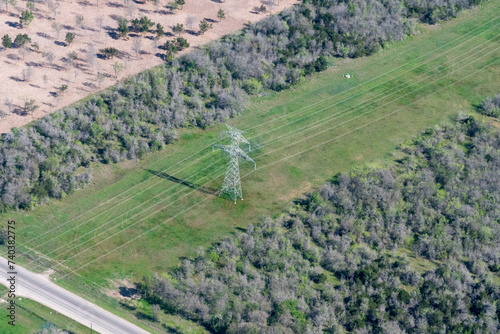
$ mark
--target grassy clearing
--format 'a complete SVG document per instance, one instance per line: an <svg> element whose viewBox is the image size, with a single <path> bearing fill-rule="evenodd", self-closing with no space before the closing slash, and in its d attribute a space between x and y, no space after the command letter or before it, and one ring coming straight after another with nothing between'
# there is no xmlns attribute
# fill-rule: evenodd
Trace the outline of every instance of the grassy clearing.
<svg viewBox="0 0 500 334"><path fill-rule="evenodd" d="M444 121L459 111L471 111L483 98L500 91L500 18L495 16L500 10L500 1L494 0L434 29L424 28L420 35L395 44L371 57L353 60L337 60L335 66L292 90L255 99L245 113L229 123L246 131L245 135L252 143L253 149L249 154L257 163L257 170L253 172L250 164L241 164L244 200L235 205L226 198L220 198L210 193L221 185L227 160L222 152L211 152L210 146L217 138L222 126L206 131L187 129L181 131L180 142L139 162L133 161L111 166L96 166L94 184L62 200L40 207L29 213L21 212L2 215L2 220L15 219L19 228L19 248L38 258L38 263L29 263L29 268L40 269L51 265L57 270L60 284L119 314L130 314L118 302L98 292L109 286L108 280L127 277L134 280L176 264L181 257L194 255L198 247L206 246L266 215L273 215L281 211L288 202L301 193L317 187L334 174L368 162L384 165L393 159L397 145L418 135L419 131ZM348 80L342 76L347 72L353 76Z"/></svg>
<svg viewBox="0 0 500 334"><path fill-rule="evenodd" d="M12 326L7 323L7 312L5 303L0 304L0 317L3 321L0 321L0 333L9 334L20 334L35 333L45 328L49 328L51 324L56 326L56 327L65 329L73 333L78 334L90 333L90 329L74 321L69 318L46 307L36 302L29 299L22 298L21 300L17 299L15 304L17 305L15 326ZM95 330L94 333L98 334Z"/></svg>

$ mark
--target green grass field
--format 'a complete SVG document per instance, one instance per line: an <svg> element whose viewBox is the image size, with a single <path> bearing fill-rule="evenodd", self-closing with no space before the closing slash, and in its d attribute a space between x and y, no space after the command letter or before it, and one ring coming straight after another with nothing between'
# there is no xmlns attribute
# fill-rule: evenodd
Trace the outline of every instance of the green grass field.
<svg viewBox="0 0 500 334"><path fill-rule="evenodd" d="M62 328L77 334L85 334L90 333L90 329L76 322L71 319L48 308L38 303L28 299L22 298L21 300L17 299L16 302L17 306L15 327L8 324L6 319L8 314L5 303L0 304L0 317L3 321L0 321L0 333L5 334L19 334L36 333L46 328L52 328L49 326L54 325L58 328ZM95 330L94 333L98 334Z"/></svg>
<svg viewBox="0 0 500 334"><path fill-rule="evenodd" d="M193 256L199 247L204 247L265 216L279 213L288 203L302 194L318 187L335 174L367 162L384 165L393 160L398 144L413 138L422 130L447 120L461 111L471 112L481 100L500 91L500 0L494 0L436 27L427 27L417 36L392 45L375 55L367 58L334 60L335 65L322 74L309 78L292 90L256 98L244 114L228 122L245 132L253 147L249 154L257 163L257 171L248 163L241 163L241 170L244 200L235 205L227 198L219 198L211 193L221 185L227 160L222 152L212 152L211 146L224 126L219 126L209 130L185 129L180 131L179 142L139 162L131 161L111 166L95 166L93 184L59 201L53 201L32 211L3 214L1 220L13 219L17 221L19 249L30 254L33 260L21 260L36 271L50 266L57 270L58 283L119 314L128 313L117 302L101 293L109 284L108 279L128 278L133 281L155 272L161 272L178 263L180 258ZM187 332L201 332L201 328L184 320L166 319ZM351 80L342 77L347 72L352 75Z"/></svg>

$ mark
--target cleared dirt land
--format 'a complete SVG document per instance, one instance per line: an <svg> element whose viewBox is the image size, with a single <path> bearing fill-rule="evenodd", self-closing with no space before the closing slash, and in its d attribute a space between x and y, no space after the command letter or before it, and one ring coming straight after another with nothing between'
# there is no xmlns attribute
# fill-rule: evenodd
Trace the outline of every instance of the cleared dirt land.
<svg viewBox="0 0 500 334"><path fill-rule="evenodd" d="M27 26L21 27L19 18L22 11L26 9L27 1L20 1L14 6L1 3L0 22L0 37L8 34L13 41L18 34L26 34L32 39L27 48L0 48L0 110L5 114L0 121L0 133L8 132L12 127L18 127L81 99L90 94L115 84L118 80L162 63L165 51L157 47L179 36L171 31L176 24L183 24L185 31L180 35L190 42L190 48L201 45L242 28L250 21L254 22L264 18L271 12L275 13L298 2L297 0L275 0L273 6L270 1L252 0L227 0L223 2L208 0L186 0L186 4L174 11L166 0L161 0L155 5L153 1L142 2L130 0L90 1L51 1L58 4L55 15L49 1L35 1L34 20ZM129 20L144 17L150 18L155 24L160 22L167 34L154 45L155 27L150 28L150 32L143 34L131 32L128 38L119 38L116 31L119 16ZM93 46L94 54L107 47L114 47L121 53L113 59L103 59L96 55L94 62L89 62L88 55ZM26 99L34 99L39 107L32 113L25 114L23 107ZM199 22L204 19L213 24L213 28L203 34L199 34ZM66 47L65 38L67 33L75 34L74 42ZM79 57L71 63L65 61L73 51ZM216 15L221 8L225 14L225 19L219 20ZM124 69L116 75L113 67L117 63ZM64 85L68 87L64 93L56 97L59 88ZM258 10L262 3L266 4L267 12L263 13ZM54 53L52 65L44 54ZM83 15L83 21L77 25L77 15ZM8 106L7 100L12 101L12 106ZM33 47L34 42L38 44L39 48ZM55 27L59 26L59 33Z"/></svg>

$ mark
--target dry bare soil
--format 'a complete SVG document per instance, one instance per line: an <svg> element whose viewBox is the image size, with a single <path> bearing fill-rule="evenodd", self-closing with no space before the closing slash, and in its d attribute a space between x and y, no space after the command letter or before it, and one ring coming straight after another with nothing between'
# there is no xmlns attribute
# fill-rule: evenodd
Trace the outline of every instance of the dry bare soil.
<svg viewBox="0 0 500 334"><path fill-rule="evenodd" d="M156 47L176 37L171 30L178 22L184 25L185 31L182 35L190 44L190 48L201 45L242 28L250 21L254 22L263 18L271 12L275 13L298 2L297 0L274 0L275 6L266 1L268 13L261 13L258 9L263 1L259 0L227 0L223 2L208 0L186 0L186 4L179 9L173 11L166 0L160 0L156 6L152 1L142 2L131 0L56 1L59 5L55 15L46 1L35 1L34 19L28 26L22 27L19 18L22 11L26 9L27 1L20 1L14 6L1 2L0 23L0 37L7 34L14 40L16 35L26 33L32 40L26 51L21 48L0 49L0 110L4 115L0 120L0 133L8 132L12 127L18 127L81 99L90 94L115 84L118 80L162 63L164 51ZM153 28L146 34L131 33L127 39L119 38L116 32L119 16L130 20L145 16L164 27L167 36L162 37L155 46ZM120 51L119 57L107 60L97 57L92 65L88 60L88 50L93 46L96 54L105 47L114 47ZM26 115L23 109L24 101L34 99L39 108ZM204 19L212 23L214 27L203 34L199 34L199 22ZM71 65L64 61L71 52L76 52L78 58ZM74 42L68 46L64 41L67 32L75 34ZM134 39L139 39L141 51L138 56L133 49ZM51 51L56 57L51 65L44 55ZM125 68L116 76L113 67L116 62ZM224 10L226 19L219 21L217 15L219 9ZM65 85L69 88L56 98L58 88ZM76 15L82 15L85 20L78 26ZM6 105L6 100L12 100L12 109ZM55 22L60 28L59 32L53 27ZM39 45L39 50L32 46L35 42Z"/></svg>

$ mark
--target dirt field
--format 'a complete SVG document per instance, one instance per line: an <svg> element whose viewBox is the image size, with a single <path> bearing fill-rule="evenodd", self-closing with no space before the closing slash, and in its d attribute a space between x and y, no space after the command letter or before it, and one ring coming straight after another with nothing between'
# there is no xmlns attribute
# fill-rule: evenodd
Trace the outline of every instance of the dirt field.
<svg viewBox="0 0 500 334"><path fill-rule="evenodd" d="M9 5L7 12L5 3L1 1L0 24L0 37L8 34L14 42L16 35L26 33L32 39L26 52L21 48L12 48L6 49L0 46L0 110L4 115L0 120L0 133L8 132L12 127L18 127L72 103L113 84L125 77L162 63L164 51L155 47L153 32L145 34L130 33L128 39L119 38L116 33L119 16L129 20L146 16L156 23L160 23L167 34L158 41L158 46L175 37L172 31L174 25L182 23L186 31L182 35L192 47L203 44L241 28L249 21L254 22L264 18L271 10L274 14L300 1L297 0L280 0L278 5L270 6L266 0L268 13L259 13L262 0L227 0L223 3L210 0L186 0L186 4L180 9L172 11L166 0L162 0L155 6L152 1L143 3L131 0L59 1L54 20L54 11L50 10L47 1L35 1L34 20L27 26L21 28L19 16L26 7L27 1L18 1L15 6ZM107 60L96 57L92 65L88 60L88 50L93 46L96 54L101 48L114 47L120 51L120 56ZM198 35L199 23L202 18L213 23L213 28L202 35ZM24 101L35 99L38 109L24 116ZM67 47L64 40L67 32L75 33L74 42ZM64 61L73 50L79 57L71 64ZM124 69L116 78L113 66L117 61ZM140 40L140 53L138 57L133 48L135 39ZM226 18L218 23L217 14L220 8L224 11ZM52 65L44 55L50 51L55 55ZM67 90L56 98L58 88L67 84ZM83 15L83 21L78 27L76 16ZM53 26L55 22L60 28L59 33ZM32 46L35 42L39 45L39 51ZM99 79L98 73L106 74L104 78ZM8 99L13 103L9 107Z"/></svg>

